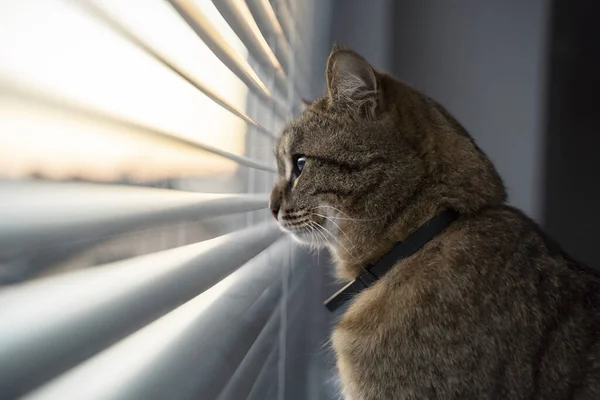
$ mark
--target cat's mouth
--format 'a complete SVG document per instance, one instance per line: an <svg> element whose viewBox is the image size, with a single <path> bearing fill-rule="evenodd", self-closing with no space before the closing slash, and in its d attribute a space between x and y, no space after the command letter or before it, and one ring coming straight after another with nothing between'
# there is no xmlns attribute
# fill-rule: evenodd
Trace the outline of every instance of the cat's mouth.
<svg viewBox="0 0 600 400"><path fill-rule="evenodd" d="M292 235L299 243L311 246L320 247L327 246L333 239L333 234L327 224L327 219L321 216L306 212L298 211L297 212L283 213L278 220L278 224L283 231Z"/></svg>

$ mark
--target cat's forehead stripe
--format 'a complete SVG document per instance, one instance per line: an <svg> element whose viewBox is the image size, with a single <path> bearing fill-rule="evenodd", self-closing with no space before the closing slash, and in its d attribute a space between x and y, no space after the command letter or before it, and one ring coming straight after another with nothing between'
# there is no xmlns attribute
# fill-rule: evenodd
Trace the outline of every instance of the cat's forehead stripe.
<svg viewBox="0 0 600 400"><path fill-rule="evenodd" d="M283 175L288 179L291 177L292 169L290 158L291 158L290 154L289 145L290 141L289 128L285 130L280 139L277 152L278 154L278 162L283 168Z"/></svg>
<svg viewBox="0 0 600 400"><path fill-rule="evenodd" d="M286 129L281 139L280 146L281 155L284 157L289 155L289 148L290 138L289 129Z"/></svg>
<svg viewBox="0 0 600 400"><path fill-rule="evenodd" d="M281 137L280 146L282 156L292 156L295 148L299 145L298 140L300 136L299 131L296 124L291 124L284 130Z"/></svg>
<svg viewBox="0 0 600 400"><path fill-rule="evenodd" d="M286 136L287 140L286 145L286 150L288 151L288 155L292 156L297 153L298 153L303 139L303 132L300 128L300 123L293 123L288 129L288 133Z"/></svg>

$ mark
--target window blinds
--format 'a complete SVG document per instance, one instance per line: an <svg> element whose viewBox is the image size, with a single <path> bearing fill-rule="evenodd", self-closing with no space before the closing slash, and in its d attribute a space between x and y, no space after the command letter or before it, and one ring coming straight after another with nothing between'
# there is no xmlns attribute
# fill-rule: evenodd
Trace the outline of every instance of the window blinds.
<svg viewBox="0 0 600 400"><path fill-rule="evenodd" d="M280 233L266 211L268 192L275 178L274 140L286 122L302 109L300 98L318 91L309 44L328 39L321 34L312 33L316 14L326 6L317 1L219 0L6 0L0 7L0 178L0 398L63 399L293 399L320 398L317 354L326 328L320 309L321 260L296 248Z"/></svg>

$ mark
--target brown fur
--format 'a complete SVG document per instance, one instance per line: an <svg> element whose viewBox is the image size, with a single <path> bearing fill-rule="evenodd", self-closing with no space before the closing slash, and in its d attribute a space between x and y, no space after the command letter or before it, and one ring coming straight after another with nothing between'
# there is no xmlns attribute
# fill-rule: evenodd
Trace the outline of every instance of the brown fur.
<svg viewBox="0 0 600 400"><path fill-rule="evenodd" d="M337 261L336 272L343 280L356 278L365 264L374 261L433 216L448 208L462 213L457 221L408 259L402 261L373 286L357 296L336 327L332 339L345 396L351 400L406 399L600 399L600 276L569 258L539 230L536 224L517 210L505 205L506 193L495 168L459 123L439 104L388 75L374 70L362 57L349 50L335 48L327 64L328 94L312 103L304 113L285 130L277 146L280 179L271 192L271 205L282 227L302 242L315 247L328 246ZM303 171L293 171L293 163L300 154L308 158Z"/></svg>

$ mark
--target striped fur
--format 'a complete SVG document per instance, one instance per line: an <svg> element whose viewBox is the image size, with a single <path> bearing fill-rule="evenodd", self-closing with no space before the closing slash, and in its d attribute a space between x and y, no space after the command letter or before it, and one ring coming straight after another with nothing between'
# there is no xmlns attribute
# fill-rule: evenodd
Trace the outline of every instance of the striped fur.
<svg viewBox="0 0 600 400"><path fill-rule="evenodd" d="M400 263L378 283L358 296L340 320L331 336L345 395L355 400L412 399L600 399L600 276L563 253L529 218L506 204L506 192L497 171L462 126L438 103L387 74L376 71L362 57L349 50L335 48L327 64L328 93L308 106L307 110L283 132L276 149L280 175L270 197L281 227L301 242L314 247L329 247L336 260L336 273L342 279L353 279L364 265L375 260L434 215L449 207L461 212L459 220L414 255ZM308 157L303 171L295 171L293 162L299 154Z"/></svg>

